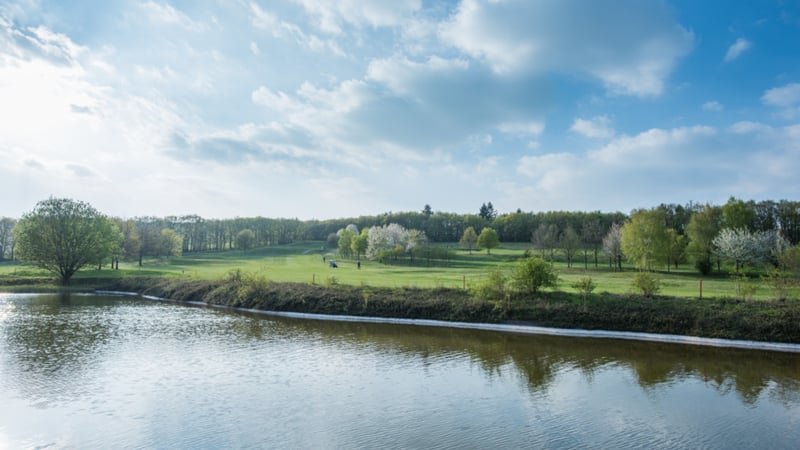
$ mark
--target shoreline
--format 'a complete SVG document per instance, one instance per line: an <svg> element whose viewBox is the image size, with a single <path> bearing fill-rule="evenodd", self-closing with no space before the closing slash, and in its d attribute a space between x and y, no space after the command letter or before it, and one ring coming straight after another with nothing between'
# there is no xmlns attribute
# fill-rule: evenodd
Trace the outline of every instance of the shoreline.
<svg viewBox="0 0 800 450"><path fill-rule="evenodd" d="M531 335L543 335L582 338L632 340L639 341L726 348L796 353L800 354L800 344L700 337L694 336L624 331L592 330L545 327L533 325L448 321L428 319L415 319L310 313L267 310L220 305L197 301L182 301L128 291L94 290L94 294L136 297L149 300L233 310L272 316L312 320L393 324L469 329Z"/></svg>

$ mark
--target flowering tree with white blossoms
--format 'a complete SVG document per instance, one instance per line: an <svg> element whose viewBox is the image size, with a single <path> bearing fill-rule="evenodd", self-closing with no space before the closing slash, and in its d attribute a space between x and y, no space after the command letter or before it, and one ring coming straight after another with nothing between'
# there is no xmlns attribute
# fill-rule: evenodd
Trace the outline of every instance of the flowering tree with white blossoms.
<svg viewBox="0 0 800 450"><path fill-rule="evenodd" d="M769 261L771 257L776 255L789 246L785 239L779 234L773 230L768 231L756 232L738 228L725 228L713 239L712 244L717 255L732 260L735 264L737 274L741 267L749 265L760 265Z"/></svg>

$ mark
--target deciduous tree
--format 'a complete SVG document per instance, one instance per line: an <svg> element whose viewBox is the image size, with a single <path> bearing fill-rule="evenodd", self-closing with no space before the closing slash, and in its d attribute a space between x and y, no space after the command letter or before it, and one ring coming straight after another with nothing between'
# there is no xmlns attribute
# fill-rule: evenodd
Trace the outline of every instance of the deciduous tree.
<svg viewBox="0 0 800 450"><path fill-rule="evenodd" d="M470 254L475 247L478 239L478 236L473 227L470 226L466 228L459 242L460 246L467 248Z"/></svg>
<svg viewBox="0 0 800 450"><path fill-rule="evenodd" d="M183 247L183 238L174 230L167 228L161 229L161 237L159 245L159 256L164 256L168 257L175 256L181 256Z"/></svg>
<svg viewBox="0 0 800 450"><path fill-rule="evenodd" d="M38 203L32 211L22 216L14 230L14 235L17 245L17 256L20 260L57 274L63 284L68 284L75 273L85 266L98 263L109 257L122 244L122 235L116 225L108 218L86 203L69 199L52 197Z"/></svg>
<svg viewBox="0 0 800 450"><path fill-rule="evenodd" d="M521 260L513 270L511 275L512 285L519 291L528 294L536 294L543 287L552 287L556 285L559 277L551 264L538 257L531 257Z"/></svg>
<svg viewBox="0 0 800 450"><path fill-rule="evenodd" d="M753 226L755 219L755 212L753 202L744 202L743 200L730 197L726 204L722 206L722 211L723 227L733 229L753 230Z"/></svg>
<svg viewBox="0 0 800 450"><path fill-rule="evenodd" d="M359 235L353 237L351 241L351 248L352 252L356 254L357 259L360 260L360 256L365 253L368 247L368 238L369 228L364 228Z"/></svg>
<svg viewBox="0 0 800 450"><path fill-rule="evenodd" d="M339 237L337 246L338 252L341 257L350 257L352 254L352 241L358 234L351 229L348 228L341 230L337 233Z"/></svg>
<svg viewBox="0 0 800 450"><path fill-rule="evenodd" d="M633 213L630 220L623 225L621 232L621 242L622 250L627 259L633 261L640 270L650 270L653 263L659 260L665 260L664 256L667 252L668 235L664 220L663 211L656 209L650 210L638 210Z"/></svg>
<svg viewBox="0 0 800 450"><path fill-rule="evenodd" d="M533 233L531 239L534 248L541 251L542 258L544 258L545 250L550 249L551 260L552 258L553 250L557 242L558 232L558 228L553 224L541 223Z"/></svg>
<svg viewBox="0 0 800 450"><path fill-rule="evenodd" d="M581 242L580 236L578 234L571 225L568 225L561 235L560 243L567 260L568 268L572 267L572 261L580 246Z"/></svg>
<svg viewBox="0 0 800 450"><path fill-rule="evenodd" d="M4 217L0 219L0 261L7 259L13 259L13 253L14 243L13 230L17 222L14 218Z"/></svg>
<svg viewBox="0 0 800 450"><path fill-rule="evenodd" d="M687 247L687 252L695 259L695 265L699 272L705 275L711 272L713 266L711 259L714 252L713 241L719 232L722 219L722 213L720 208L709 205L705 205L703 209L693 214L686 229L686 234L689 239Z"/></svg>
<svg viewBox="0 0 800 450"><path fill-rule="evenodd" d="M255 241L255 233L250 229L245 229L238 232L236 236L236 247L241 250L248 250L254 247Z"/></svg>
<svg viewBox="0 0 800 450"><path fill-rule="evenodd" d="M753 232L746 229L737 229L725 228L714 238L713 243L716 253L720 256L734 262L737 275L743 266L750 265L760 265L766 263L769 259L779 248L789 246L780 241L784 238L777 235L775 231Z"/></svg>
<svg viewBox="0 0 800 450"><path fill-rule="evenodd" d="M622 270L621 262L623 255L621 243L621 230L622 226L617 223L611 224L611 226L607 234L603 239L603 251L609 258L616 270Z"/></svg>
<svg viewBox="0 0 800 450"><path fill-rule="evenodd" d="M485 227L481 232L477 240L477 245L479 248L483 248L487 249L487 254L490 254L491 249L499 246L499 238L497 233L493 228Z"/></svg>

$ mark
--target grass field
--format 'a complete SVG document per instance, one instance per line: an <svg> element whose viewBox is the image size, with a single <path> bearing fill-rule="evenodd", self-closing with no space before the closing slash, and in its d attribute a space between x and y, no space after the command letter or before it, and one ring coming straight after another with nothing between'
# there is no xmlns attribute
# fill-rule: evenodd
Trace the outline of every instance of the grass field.
<svg viewBox="0 0 800 450"><path fill-rule="evenodd" d="M479 283L489 269L499 266L509 271L517 259L523 257L528 244L504 244L487 255L485 251L468 253L451 244L455 254L452 259L431 261L417 258L411 266L407 260L384 263L362 260L360 271L355 260L338 258L330 249L324 248L320 242L301 242L293 244L242 251L195 253L166 260L147 260L141 268L134 262L120 263L120 270L81 270L75 279L135 276L171 276L192 279L215 280L236 269L265 276L270 281L325 284L336 283L340 284L391 287L436 287L463 288ZM591 260L586 270L581 256L571 269L563 262L554 262L560 277L558 291L575 292L571 285L581 277L591 276L597 287L595 293L626 294L632 292L631 281L636 270L627 266L623 272L613 272L603 260L596 269ZM661 283L660 295L690 298L698 298L701 276L688 264L677 270L658 272ZM736 297L736 284L726 275L703 276L703 298ZM6 262L0 265L0 280L50 277L48 272ZM751 280L757 287L753 298L768 299L775 297L773 291L757 277ZM326 262L332 258L337 260L339 268L330 268ZM800 292L796 288L790 297L800 298Z"/></svg>

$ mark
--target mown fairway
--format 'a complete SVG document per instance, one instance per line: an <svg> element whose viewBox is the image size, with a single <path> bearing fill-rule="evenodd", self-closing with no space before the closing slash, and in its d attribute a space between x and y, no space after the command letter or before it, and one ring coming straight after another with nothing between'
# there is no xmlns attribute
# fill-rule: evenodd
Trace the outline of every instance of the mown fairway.
<svg viewBox="0 0 800 450"><path fill-rule="evenodd" d="M238 251L195 253L167 260L146 260L141 268L134 262L120 262L120 270L81 270L75 279L127 276L172 276L197 279L216 279L235 269L264 276L269 280L323 284L336 283L342 284L395 287L445 287L464 288L480 282L487 270L498 266L509 272L515 261L522 257L529 246L525 244L503 244L489 255L484 251L467 252L452 244L448 245L454 250L452 259L440 260L415 259L412 265L407 259L382 263L375 261L362 260L360 271L355 260L339 258L319 242L301 242L288 245L262 248L244 252ZM575 292L571 285L580 278L590 275L597 286L595 293L626 294L632 292L631 281L635 271L632 267L625 267L623 272L614 272L603 259L596 268L591 256L586 269L582 254L570 269L561 261L555 262L560 278L559 291ZM668 272L662 270L657 274L661 280L661 295L694 298L699 296L700 276L688 263L676 270ZM726 275L713 275L703 278L703 297L736 297L736 284ZM46 272L14 264L0 264L0 282L14 278L41 277L49 276ZM768 299L775 296L769 286L757 276L750 280L757 287L753 298ZM339 268L330 268L327 262L335 258ZM800 298L800 292L795 288L792 298Z"/></svg>

